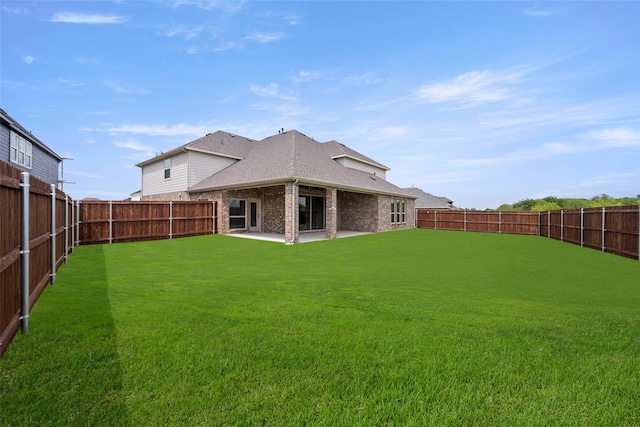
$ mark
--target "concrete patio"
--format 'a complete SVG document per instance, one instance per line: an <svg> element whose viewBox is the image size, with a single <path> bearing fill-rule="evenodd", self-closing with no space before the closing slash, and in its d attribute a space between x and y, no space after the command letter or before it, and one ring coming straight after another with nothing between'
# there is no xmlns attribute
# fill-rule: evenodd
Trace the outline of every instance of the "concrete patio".
<svg viewBox="0 0 640 427"><path fill-rule="evenodd" d="M251 239L285 243L285 234L253 232L246 232L248 233L229 234L230 236ZM320 231L316 232L303 232L299 234L299 243L305 243L324 240L326 240L326 231ZM343 231L338 231L336 234L336 238L344 238L370 234L367 232Z"/></svg>

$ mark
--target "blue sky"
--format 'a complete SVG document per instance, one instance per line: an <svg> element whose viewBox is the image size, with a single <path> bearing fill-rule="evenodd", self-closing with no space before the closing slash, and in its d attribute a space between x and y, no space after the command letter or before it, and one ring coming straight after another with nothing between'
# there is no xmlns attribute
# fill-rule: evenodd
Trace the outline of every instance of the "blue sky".
<svg viewBox="0 0 640 427"><path fill-rule="evenodd" d="M537 197L590 197L603 193L618 197L640 194L640 2L431 2L337 2L319 1L279 2L175 1L3 1L1 5L1 107L61 156L73 158L64 165L65 189L75 198L123 199L141 187L139 162L219 129L260 140L282 129L296 129L321 142L335 139L391 168L386 178L400 187L415 186L433 194L450 198L460 207L483 209Z"/></svg>

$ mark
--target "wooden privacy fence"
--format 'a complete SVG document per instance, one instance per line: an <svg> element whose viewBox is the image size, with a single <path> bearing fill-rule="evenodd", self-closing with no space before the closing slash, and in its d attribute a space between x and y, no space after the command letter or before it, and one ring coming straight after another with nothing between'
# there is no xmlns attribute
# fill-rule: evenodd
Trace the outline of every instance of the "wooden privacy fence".
<svg viewBox="0 0 640 427"><path fill-rule="evenodd" d="M540 235L626 257L639 259L640 245L640 206L622 206L560 210L540 212L451 211L416 208L416 226L420 228L517 234Z"/></svg>
<svg viewBox="0 0 640 427"><path fill-rule="evenodd" d="M28 332L28 324L29 312L48 283L55 283L56 270L64 263L77 242L74 237L77 230L75 218L75 202L52 184L48 184L0 160L0 358L20 326L23 333Z"/></svg>
<svg viewBox="0 0 640 427"><path fill-rule="evenodd" d="M80 244L88 244L111 243L166 239L217 233L216 201L127 201L123 202L111 201L81 201L79 211L79 238Z"/></svg>

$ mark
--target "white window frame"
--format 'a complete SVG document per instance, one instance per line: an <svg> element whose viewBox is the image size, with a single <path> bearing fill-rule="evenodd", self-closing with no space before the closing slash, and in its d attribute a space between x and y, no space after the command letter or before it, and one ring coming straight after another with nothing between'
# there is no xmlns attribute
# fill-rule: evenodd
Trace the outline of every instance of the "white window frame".
<svg viewBox="0 0 640 427"><path fill-rule="evenodd" d="M406 199L393 199L392 197L390 207L391 205L391 215L390 219L392 224L402 224L406 223L406 205L407 207Z"/></svg>
<svg viewBox="0 0 640 427"><path fill-rule="evenodd" d="M10 131L10 161L30 169L32 168L33 154L33 147L32 143L20 135L13 131Z"/></svg>

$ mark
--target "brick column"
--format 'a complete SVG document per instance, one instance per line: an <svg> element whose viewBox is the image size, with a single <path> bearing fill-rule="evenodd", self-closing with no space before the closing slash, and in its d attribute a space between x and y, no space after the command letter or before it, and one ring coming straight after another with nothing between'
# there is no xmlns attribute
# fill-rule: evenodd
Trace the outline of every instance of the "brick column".
<svg viewBox="0 0 640 427"><path fill-rule="evenodd" d="M298 243L299 231L298 208L298 191L299 187L297 181L295 182L289 182L285 183L285 244L291 244Z"/></svg>
<svg viewBox="0 0 640 427"><path fill-rule="evenodd" d="M326 239L335 239L337 232L337 190L334 188L326 188L325 193L325 217Z"/></svg>

